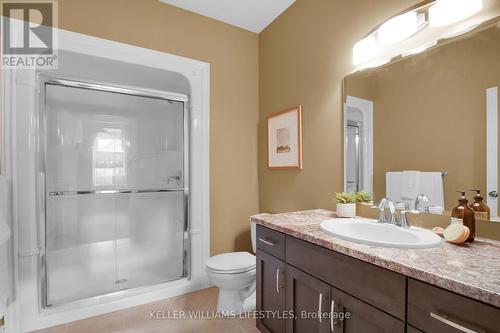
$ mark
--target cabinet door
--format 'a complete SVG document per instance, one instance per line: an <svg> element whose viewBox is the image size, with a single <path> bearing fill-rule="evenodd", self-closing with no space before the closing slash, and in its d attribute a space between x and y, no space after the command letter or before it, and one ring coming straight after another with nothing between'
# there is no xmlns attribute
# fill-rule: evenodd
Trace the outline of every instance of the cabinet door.
<svg viewBox="0 0 500 333"><path fill-rule="evenodd" d="M330 332L329 322L330 286L323 282L287 264L286 269L286 308L289 313L293 312L295 318L288 318L286 324L286 333L301 333Z"/></svg>
<svg viewBox="0 0 500 333"><path fill-rule="evenodd" d="M368 332L372 333L381 332L401 333L405 332L405 324L401 321L335 288L332 288L331 295L331 314L330 318L331 330L334 333L363 333Z"/></svg>
<svg viewBox="0 0 500 333"><path fill-rule="evenodd" d="M265 311L265 316L257 319L257 327L261 332L268 333L281 333L285 332L285 320L283 319L285 307L285 264L280 260L258 249L257 254L257 311Z"/></svg>

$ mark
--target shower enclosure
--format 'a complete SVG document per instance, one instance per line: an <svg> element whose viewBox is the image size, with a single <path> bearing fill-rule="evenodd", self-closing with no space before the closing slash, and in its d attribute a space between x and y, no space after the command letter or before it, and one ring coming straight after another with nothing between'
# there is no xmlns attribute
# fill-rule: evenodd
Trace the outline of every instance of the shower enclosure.
<svg viewBox="0 0 500 333"><path fill-rule="evenodd" d="M13 253L12 264L14 286L9 318L15 332L28 332L166 299L209 287L204 265L210 254L210 188L209 165L210 65L205 62L62 30L57 31L57 68L26 68L4 71L1 77L3 118L0 124L3 135L2 171L12 188Z"/></svg>
<svg viewBox="0 0 500 333"><path fill-rule="evenodd" d="M187 277L189 272L188 199L188 134L187 95L82 81L69 78L40 76L40 94L38 167L41 172L38 186L41 197L38 204L41 252L39 264L42 307L49 307L133 288L158 284Z"/></svg>

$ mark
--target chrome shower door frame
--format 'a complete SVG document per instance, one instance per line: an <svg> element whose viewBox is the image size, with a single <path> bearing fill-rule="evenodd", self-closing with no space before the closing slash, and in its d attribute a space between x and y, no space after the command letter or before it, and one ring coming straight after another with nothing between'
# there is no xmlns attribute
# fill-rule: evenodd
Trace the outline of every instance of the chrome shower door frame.
<svg viewBox="0 0 500 333"><path fill-rule="evenodd" d="M39 302L38 306L41 313L53 307L48 302L48 287L46 259L46 199L47 193L46 189L47 141L47 122L46 85L52 85L76 88L141 97L165 100L183 103L183 184L182 188L149 191L141 190L123 190L109 191L102 195L121 193L168 192L183 192L184 211L183 256L183 275L180 280L191 278L191 236L189 232L190 224L189 208L190 204L190 169L189 165L190 145L189 139L190 125L189 99L187 95L149 89L83 80L58 74L54 75L46 72L38 72L36 78L37 98L35 126L37 134L35 138L36 154L35 158L37 167L36 184L37 240L39 251L37 269L37 278ZM114 297L118 295L126 297L133 292L149 286L142 286L129 289L117 291L69 302L82 304L91 303L93 299L102 299ZM172 281L167 281L157 284L162 285ZM64 195L64 193L56 193L56 195ZM89 194L89 192L75 194Z"/></svg>
<svg viewBox="0 0 500 333"><path fill-rule="evenodd" d="M355 158L356 180L356 191L360 191L361 186L363 182L363 174L361 166L362 166L362 151L361 147L362 143L360 139L362 134L362 129L363 125L362 122L346 120L345 136L347 136L347 128L350 127L355 128L356 132L356 135L358 139L354 144L355 148ZM347 139L344 141L347 142Z"/></svg>

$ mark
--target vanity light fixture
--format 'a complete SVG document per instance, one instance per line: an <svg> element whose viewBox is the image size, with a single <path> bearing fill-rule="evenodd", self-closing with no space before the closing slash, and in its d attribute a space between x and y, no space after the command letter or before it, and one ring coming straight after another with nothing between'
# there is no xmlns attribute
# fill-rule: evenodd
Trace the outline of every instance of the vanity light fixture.
<svg viewBox="0 0 500 333"><path fill-rule="evenodd" d="M429 8L429 22L431 28L449 25L465 19L480 11L483 7L483 0L437 0L436 3Z"/></svg>
<svg viewBox="0 0 500 333"><path fill-rule="evenodd" d="M411 11L406 13L393 17L381 25L377 32L377 40L380 45L390 45L404 40L416 33L426 22L424 13L418 13L415 11Z"/></svg>
<svg viewBox="0 0 500 333"><path fill-rule="evenodd" d="M359 69L371 67L370 63L376 63L378 57L391 58L399 55L404 56L421 52L431 44L431 46L440 39L465 33L472 29L478 24L486 20L488 15L483 15L483 2L487 3L486 8L492 8L490 1L478 0L425 0L396 15L379 25L353 46L353 63ZM481 11L477 17L470 17ZM451 24L455 24L450 27L442 28ZM416 47L419 43L423 47Z"/></svg>
<svg viewBox="0 0 500 333"><path fill-rule="evenodd" d="M370 35L356 43L353 48L353 61L354 65L358 65L366 62L376 57L377 53L377 49L376 40L374 35Z"/></svg>

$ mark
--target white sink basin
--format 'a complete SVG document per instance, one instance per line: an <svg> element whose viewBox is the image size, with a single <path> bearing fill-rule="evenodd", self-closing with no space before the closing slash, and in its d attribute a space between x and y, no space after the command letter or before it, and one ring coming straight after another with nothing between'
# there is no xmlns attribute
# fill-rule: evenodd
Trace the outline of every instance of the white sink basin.
<svg viewBox="0 0 500 333"><path fill-rule="evenodd" d="M375 220L358 218L352 219L335 218L321 222L320 228L323 232L340 239L371 245L384 247L403 248L413 249L422 248L430 248L439 246L442 242L442 239L431 231L415 227L408 228L404 228L385 223L379 223Z"/></svg>

